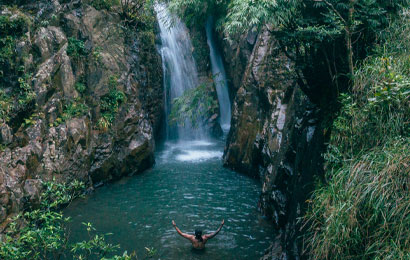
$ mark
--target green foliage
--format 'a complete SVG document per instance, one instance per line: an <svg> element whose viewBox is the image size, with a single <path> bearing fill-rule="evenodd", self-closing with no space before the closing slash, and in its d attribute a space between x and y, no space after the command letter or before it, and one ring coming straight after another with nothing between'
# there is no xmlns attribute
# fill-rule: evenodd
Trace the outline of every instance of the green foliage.
<svg viewBox="0 0 410 260"><path fill-rule="evenodd" d="M68 40L67 55L77 60L83 57L85 57L89 54L85 47L85 45L84 41L71 37Z"/></svg>
<svg viewBox="0 0 410 260"><path fill-rule="evenodd" d="M30 126L35 124L37 121L35 120L41 116L43 115L40 113L34 113L32 114L27 118L24 118L24 120L21 126L24 128L26 128Z"/></svg>
<svg viewBox="0 0 410 260"><path fill-rule="evenodd" d="M16 59L16 45L18 40L23 37L28 30L29 26L29 22L27 18L19 14L15 16L4 15L0 15L0 87L4 84L5 77L17 74L17 69L18 65Z"/></svg>
<svg viewBox="0 0 410 260"><path fill-rule="evenodd" d="M57 127L58 126L66 121L76 117L81 117L87 114L90 110L88 106L79 99L77 99L73 101L69 101L66 105L65 103L63 111L60 117L56 118L56 119L53 124L50 125L50 127L53 126Z"/></svg>
<svg viewBox="0 0 410 260"><path fill-rule="evenodd" d="M83 241L76 243L72 246L71 251L74 255L74 259L93 259L95 256L99 259L104 259L107 255L112 253L119 249L119 245L114 245L110 244L105 241L105 236L112 234L107 234L103 235L93 234L96 230L91 223L82 223L86 228L89 237L87 241Z"/></svg>
<svg viewBox="0 0 410 260"><path fill-rule="evenodd" d="M62 206L65 206L70 203L76 198L80 196L85 187L84 183L75 180L71 182L67 185L58 183L54 180L52 181L48 181L43 184L43 191L41 195L41 209L54 210L58 209Z"/></svg>
<svg viewBox="0 0 410 260"><path fill-rule="evenodd" d="M86 90L86 85L82 82L77 82L75 85L75 89L81 94L83 94Z"/></svg>
<svg viewBox="0 0 410 260"><path fill-rule="evenodd" d="M8 147L6 145L0 144L0 152L6 151L4 150Z"/></svg>
<svg viewBox="0 0 410 260"><path fill-rule="evenodd" d="M232 0L229 5L228 12L223 28L227 32L232 35L237 35L243 33L251 28L260 28L261 25L268 24L272 24L278 27L285 24L289 24L291 20L297 18L296 14L300 11L302 1L298 0L262 0L258 1L246 0Z"/></svg>
<svg viewBox="0 0 410 260"><path fill-rule="evenodd" d="M407 136L410 132L410 107L408 101L410 98L410 59L407 54L410 49L410 43L407 46L401 45L401 52L392 52L386 49L377 55L366 60L358 70L355 77L356 81L352 95L341 95L341 101L343 107L339 116L335 121L333 129L334 143L337 143L340 151L349 157L359 151L383 144L392 136ZM393 26L399 26L404 30L400 33L404 39L409 37L410 27L407 23L397 24ZM398 36L392 35L392 39L386 40L385 46L393 47L398 42L392 41Z"/></svg>
<svg viewBox="0 0 410 260"><path fill-rule="evenodd" d="M228 6L231 0L170 0L169 3L169 9L180 17L184 19L185 23L189 26L203 26L205 23L209 15L213 15L218 17L222 17L227 11Z"/></svg>
<svg viewBox="0 0 410 260"><path fill-rule="evenodd" d="M110 125L114 122L115 117L119 110L120 105L124 102L126 97L123 91L117 90L118 80L117 76L110 76L108 85L110 89L109 93L103 96L100 101L100 107L102 115L98 122L99 128L103 130L107 130Z"/></svg>
<svg viewBox="0 0 410 260"><path fill-rule="evenodd" d="M312 197L312 208L307 215L307 219L312 226L307 240L310 245L311 259L409 259L410 241L407 231L410 227L410 210L408 206L410 202L409 183L410 168L408 164L410 160L410 138L399 139L387 142L384 146L376 147L365 153L355 156L352 160L344 161L341 167L328 171L326 178L330 180L328 184L320 186L314 193Z"/></svg>
<svg viewBox="0 0 410 260"><path fill-rule="evenodd" d="M37 94L33 91L30 83L32 76L31 74L26 74L22 77L18 78L19 86L19 92L18 101L19 105L23 106L27 105L35 99L36 95Z"/></svg>
<svg viewBox="0 0 410 260"><path fill-rule="evenodd" d="M187 119L193 127L197 127L212 116L218 112L219 108L219 104L213 89L215 87L211 84L206 84L204 83L195 88L185 91L183 95L179 97L174 99L172 103L172 108L169 120L171 124L177 124L184 125Z"/></svg>
<svg viewBox="0 0 410 260"><path fill-rule="evenodd" d="M8 122L13 112L21 109L25 109L28 105L32 103L36 96L36 94L33 90L29 82L31 81L31 74L26 74L18 78L18 84L19 82L18 88L13 91L14 93L7 94L4 90L0 89L0 118L6 122ZM33 121L29 118L27 118L27 123Z"/></svg>
<svg viewBox="0 0 410 260"><path fill-rule="evenodd" d="M94 48L92 54L93 59L95 63L99 64L101 61L101 52L102 48L98 46Z"/></svg>
<svg viewBox="0 0 410 260"><path fill-rule="evenodd" d="M64 109L62 115L55 120L54 125L55 126L57 126L71 119L76 117L80 117L86 115L89 111L90 110L88 106L80 101L81 100L74 100L76 101L67 102L69 103L64 106Z"/></svg>
<svg viewBox="0 0 410 260"><path fill-rule="evenodd" d="M12 102L12 98L7 94L6 94L4 90L0 89L0 120L3 120L7 122L9 119L9 115L12 110L13 105Z"/></svg>
<svg viewBox="0 0 410 260"><path fill-rule="evenodd" d="M404 17L392 25L383 36L385 40L376 54L365 61L356 73L353 93L341 96L342 109L339 116L334 122L329 148L325 157L327 165L326 179L327 183L319 185L312 197L306 220L310 226L306 239L312 259L410 259L410 241L407 231L410 227L410 211L408 207L410 203L409 181L410 171L410 77L410 60L408 54L410 47L408 39L410 31L408 17Z"/></svg>
<svg viewBox="0 0 410 260"><path fill-rule="evenodd" d="M119 5L120 0L92 0L91 5L98 10L102 10L104 9L108 11L109 11L113 8L112 7Z"/></svg>
<svg viewBox="0 0 410 260"><path fill-rule="evenodd" d="M57 259L56 256L62 254L67 242L67 238L65 232L65 224L69 221L62 214L51 210L56 208L73 200L85 186L81 183L74 181L69 186L47 182L42 185L45 191L41 196L41 204L39 208L18 215L11 223L8 231L5 235L4 239L0 244L0 259Z"/></svg>
<svg viewBox="0 0 410 260"><path fill-rule="evenodd" d="M150 0L125 0L121 2L121 10L120 14L123 20L125 25L129 27L134 28L139 32L153 32L156 21L156 18L153 7L154 1Z"/></svg>
<svg viewBox="0 0 410 260"><path fill-rule="evenodd" d="M152 247L152 248L145 247L147 255L148 258L152 258L157 254L157 250L156 249Z"/></svg>
<svg viewBox="0 0 410 260"><path fill-rule="evenodd" d="M86 241L82 241L69 245L70 235L67 225L70 219L64 217L62 213L56 211L66 205L81 194L85 187L83 183L74 181L67 185L57 183L53 182L44 182L43 187L44 192L41 195L41 203L39 207L21 214L14 218L5 234L3 241L0 242L0 258L18 260L32 259L36 260L59 259L67 254L67 252L71 252L72 259L102 259L131 260L134 255L129 255L125 252L122 256L109 256L118 250L119 246L110 244L105 241L105 236L110 234L102 235L95 234L95 230L90 223L84 224L90 238Z"/></svg>

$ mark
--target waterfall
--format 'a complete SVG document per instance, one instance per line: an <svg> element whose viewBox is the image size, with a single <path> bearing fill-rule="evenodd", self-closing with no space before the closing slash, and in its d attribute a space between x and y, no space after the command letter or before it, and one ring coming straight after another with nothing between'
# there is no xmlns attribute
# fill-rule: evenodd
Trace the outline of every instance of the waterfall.
<svg viewBox="0 0 410 260"><path fill-rule="evenodd" d="M206 26L207 42L210 49L211 65L212 72L217 92L218 99L220 107L220 123L222 128L224 132L228 132L230 128L231 112L231 105L228 91L228 87L226 74L221 56L218 49L216 47L215 41L213 33L213 18L209 17L207 21Z"/></svg>
<svg viewBox="0 0 410 260"><path fill-rule="evenodd" d="M160 50L163 62L164 84L165 100L166 140L175 139L199 139L204 137L204 131L200 126L194 130L186 119L185 126L169 126L169 116L171 112L172 104L173 99L181 96L187 90L197 87L199 84L197 68L196 64L192 55L192 44L186 26L180 20L169 13L165 4L157 4L155 8L156 9L160 30L160 35L162 42ZM170 24L172 21L172 27Z"/></svg>

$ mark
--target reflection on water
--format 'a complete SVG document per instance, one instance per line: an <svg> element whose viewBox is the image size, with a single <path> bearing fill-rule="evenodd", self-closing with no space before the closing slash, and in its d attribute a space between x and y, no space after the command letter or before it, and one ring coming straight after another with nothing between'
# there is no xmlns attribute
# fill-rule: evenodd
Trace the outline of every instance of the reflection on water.
<svg viewBox="0 0 410 260"><path fill-rule="evenodd" d="M121 250L136 251L140 260L145 258L146 252L145 247L157 249L157 253L153 259L258 259L272 240L272 225L258 214L257 202L261 186L257 181L225 169L221 165L223 142L202 142L168 143L157 155L157 164L151 169L140 175L128 178L101 188L86 198L74 202L64 213L73 219L71 226L72 234L76 241L86 239L86 233L81 225L82 222L92 222L100 233L114 233L107 240L112 243L121 244ZM181 230L189 233L199 228L206 233L213 231L219 226L221 220L225 218L225 225L218 235L207 243L207 249L203 251L192 250L189 242L177 234L170 222L173 218Z"/></svg>

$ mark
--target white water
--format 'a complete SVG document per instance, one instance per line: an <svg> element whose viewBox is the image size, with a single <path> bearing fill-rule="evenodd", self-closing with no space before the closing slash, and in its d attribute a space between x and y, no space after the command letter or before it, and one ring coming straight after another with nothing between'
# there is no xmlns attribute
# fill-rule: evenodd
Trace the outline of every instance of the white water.
<svg viewBox="0 0 410 260"><path fill-rule="evenodd" d="M165 99L166 131L166 139L183 139L185 140L200 139L204 137L204 131L200 126L196 129L192 128L187 119L185 126L170 126L168 121L172 106L172 100L182 95L187 90L197 87L199 84L197 69L195 62L192 55L192 44L186 27L178 18L171 15L164 4L157 4L156 9L160 30L160 36L162 41L162 45L160 50L163 62L164 84ZM170 25L171 20L174 23Z"/></svg>
<svg viewBox="0 0 410 260"><path fill-rule="evenodd" d="M220 104L220 123L222 128L224 132L228 132L230 128L231 112L231 104L228 91L227 79L226 74L223 63L222 58L216 46L213 33L213 21L212 17L209 17L206 24L206 29L207 39L208 45L210 49L211 65L213 76L217 92L219 104Z"/></svg>

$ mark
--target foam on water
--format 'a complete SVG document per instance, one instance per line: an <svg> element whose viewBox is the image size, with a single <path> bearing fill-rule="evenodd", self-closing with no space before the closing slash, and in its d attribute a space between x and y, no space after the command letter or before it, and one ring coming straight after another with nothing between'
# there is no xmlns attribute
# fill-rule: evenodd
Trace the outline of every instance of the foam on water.
<svg viewBox="0 0 410 260"><path fill-rule="evenodd" d="M185 162L201 162L212 159L218 159L222 157L223 153L218 145L217 140L213 141L209 140L192 140L190 141L168 142L164 144L165 148L159 156L163 160L175 160Z"/></svg>
<svg viewBox="0 0 410 260"><path fill-rule="evenodd" d="M183 153L176 156L176 159L179 161L191 161L195 162L196 161L198 162L211 159L214 158L221 158L223 155L223 153L219 151L212 151L194 150L185 150L187 151L183 151Z"/></svg>

